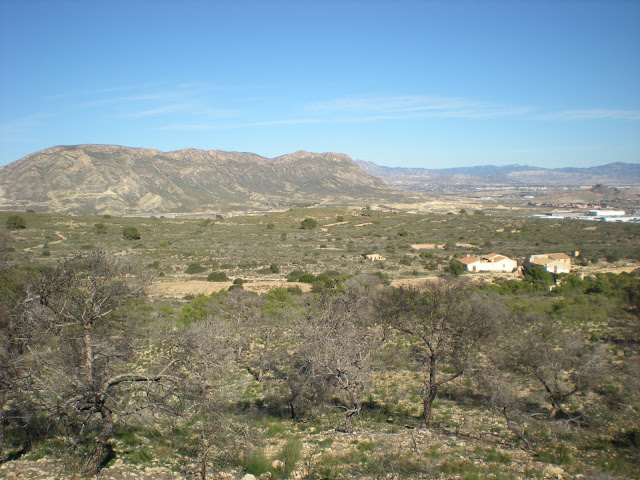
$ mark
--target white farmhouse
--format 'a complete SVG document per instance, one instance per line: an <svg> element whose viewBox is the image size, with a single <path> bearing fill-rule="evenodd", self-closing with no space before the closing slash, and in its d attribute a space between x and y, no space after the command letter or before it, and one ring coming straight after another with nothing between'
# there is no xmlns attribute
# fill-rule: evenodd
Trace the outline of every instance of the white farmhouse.
<svg viewBox="0 0 640 480"><path fill-rule="evenodd" d="M461 259L460 262L466 266L468 272L513 272L517 267L517 262L511 258L493 253L492 254L486 255L479 258L473 257L466 257Z"/></svg>
<svg viewBox="0 0 640 480"><path fill-rule="evenodd" d="M569 273L571 270L571 257L563 253L553 253L551 254L542 254L530 255L525 261L523 265L526 270L538 266L544 267L548 272L556 274L561 273Z"/></svg>

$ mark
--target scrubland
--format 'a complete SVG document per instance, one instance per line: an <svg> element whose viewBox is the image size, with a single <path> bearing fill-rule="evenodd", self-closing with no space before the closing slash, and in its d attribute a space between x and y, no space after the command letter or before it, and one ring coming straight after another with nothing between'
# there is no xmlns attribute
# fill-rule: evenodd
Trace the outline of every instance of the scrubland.
<svg viewBox="0 0 640 480"><path fill-rule="evenodd" d="M4 228L11 213L0 213L0 292L2 437L0 474L9 478L20 471L41 475L167 478L241 478L246 472L262 478L498 478L639 478L640 408L640 225L530 219L494 211L457 211L446 214L415 214L364 210L299 208L273 215L195 219L80 217L18 212L26 228ZM573 274L554 276L542 272L451 276L451 262L464 256L497 253L522 261L528 253L575 253ZM366 260L367 254L379 254L384 260Z"/></svg>

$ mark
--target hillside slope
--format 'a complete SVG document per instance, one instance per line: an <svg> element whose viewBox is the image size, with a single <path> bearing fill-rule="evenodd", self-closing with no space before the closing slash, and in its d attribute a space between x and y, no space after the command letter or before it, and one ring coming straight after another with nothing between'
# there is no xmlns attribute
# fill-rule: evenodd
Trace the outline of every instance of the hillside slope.
<svg viewBox="0 0 640 480"><path fill-rule="evenodd" d="M405 195L388 187L385 182L366 173L347 156L342 154L298 152L271 159L248 153L189 149L170 152L108 145L80 145L76 146L57 146L34 153L0 169L0 209L19 209L32 208L37 210L79 214L129 214L214 213L234 211L265 211L299 205L362 205L385 200L401 199Z"/></svg>

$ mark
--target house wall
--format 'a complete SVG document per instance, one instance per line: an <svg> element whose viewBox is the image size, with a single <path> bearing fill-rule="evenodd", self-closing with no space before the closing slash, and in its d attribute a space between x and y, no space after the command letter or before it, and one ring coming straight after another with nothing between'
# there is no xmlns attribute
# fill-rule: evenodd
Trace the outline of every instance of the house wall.
<svg viewBox="0 0 640 480"><path fill-rule="evenodd" d="M548 254L541 254L539 255L532 255L525 261L524 266L527 270L536 266L543 266L548 272L557 274L558 273L570 273L571 269L571 258L557 259L553 259L551 260Z"/></svg>
<svg viewBox="0 0 640 480"><path fill-rule="evenodd" d="M480 261L472 263L467 265L467 271L474 272L496 271L501 272L512 272L517 266L517 262L514 260L506 258L498 262L492 262Z"/></svg>

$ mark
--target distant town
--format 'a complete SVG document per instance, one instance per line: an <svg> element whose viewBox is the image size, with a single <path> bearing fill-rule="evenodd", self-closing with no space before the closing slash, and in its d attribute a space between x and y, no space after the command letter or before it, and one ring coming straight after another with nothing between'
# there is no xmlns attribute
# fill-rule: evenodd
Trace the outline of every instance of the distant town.
<svg viewBox="0 0 640 480"><path fill-rule="evenodd" d="M636 211L628 215L626 211L622 210L600 209L591 209L586 212L581 211L565 210L555 210L551 212L542 214L536 214L532 215L533 218L552 219L568 219L590 221L619 222L640 222L640 212ZM544 206L551 206L557 208L586 208L576 204L565 205L555 204L553 205L541 205Z"/></svg>

